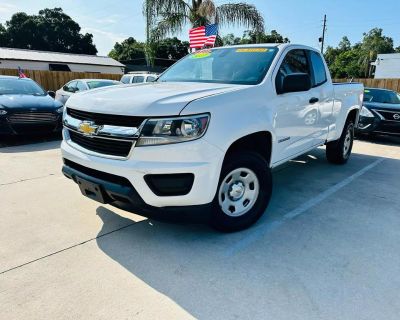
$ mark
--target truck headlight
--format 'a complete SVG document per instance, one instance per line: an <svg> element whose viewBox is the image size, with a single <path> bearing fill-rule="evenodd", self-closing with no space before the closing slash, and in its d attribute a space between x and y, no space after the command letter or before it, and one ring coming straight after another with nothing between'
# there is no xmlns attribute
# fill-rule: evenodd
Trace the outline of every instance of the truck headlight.
<svg viewBox="0 0 400 320"><path fill-rule="evenodd" d="M365 117L370 117L368 118L375 117L373 113L370 110L364 106L363 105L360 112L360 116Z"/></svg>
<svg viewBox="0 0 400 320"><path fill-rule="evenodd" d="M202 115L185 116L173 118L150 119L146 121L141 130L140 136L135 146L159 145L183 142L197 139L203 136L207 129L210 117L208 114L200 114Z"/></svg>

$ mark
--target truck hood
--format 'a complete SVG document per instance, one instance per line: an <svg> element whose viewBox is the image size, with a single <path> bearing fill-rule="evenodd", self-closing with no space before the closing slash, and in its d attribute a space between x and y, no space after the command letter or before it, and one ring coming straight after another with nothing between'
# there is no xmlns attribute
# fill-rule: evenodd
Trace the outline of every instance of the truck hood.
<svg viewBox="0 0 400 320"><path fill-rule="evenodd" d="M214 83L166 82L156 82L150 83L114 86L92 90L73 95L67 102L65 106L75 109L99 113L138 116L171 116L178 115L191 101L208 96L234 90L238 90L246 86L240 85L218 84Z"/></svg>

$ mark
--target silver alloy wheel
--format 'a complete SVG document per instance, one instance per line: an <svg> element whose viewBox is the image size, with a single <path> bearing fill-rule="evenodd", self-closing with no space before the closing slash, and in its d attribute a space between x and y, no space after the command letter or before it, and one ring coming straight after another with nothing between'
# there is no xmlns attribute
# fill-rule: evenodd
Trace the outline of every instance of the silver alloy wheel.
<svg viewBox="0 0 400 320"><path fill-rule="evenodd" d="M315 112L311 112L307 114L304 119L304 123L307 125L314 125L317 121L317 113Z"/></svg>
<svg viewBox="0 0 400 320"><path fill-rule="evenodd" d="M233 217L238 217L243 215L249 211L254 206L259 194L259 182L255 173L251 170L247 168L239 168L232 171L222 180L218 193L219 204L223 212L227 215Z"/></svg>
<svg viewBox="0 0 400 320"><path fill-rule="evenodd" d="M343 154L343 155L345 158L347 157L350 150L352 139L352 133L350 127L347 131L344 141Z"/></svg>

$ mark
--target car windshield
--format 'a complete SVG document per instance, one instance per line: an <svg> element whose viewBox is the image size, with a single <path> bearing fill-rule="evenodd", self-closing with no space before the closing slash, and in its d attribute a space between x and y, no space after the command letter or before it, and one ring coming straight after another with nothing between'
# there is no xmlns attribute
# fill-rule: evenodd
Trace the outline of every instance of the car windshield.
<svg viewBox="0 0 400 320"><path fill-rule="evenodd" d="M175 64L162 74L158 80L162 82L202 82L251 85L257 84L261 82L265 76L275 56L278 49L274 47L236 47L232 48L225 48L201 50L187 56Z"/></svg>
<svg viewBox="0 0 400 320"><path fill-rule="evenodd" d="M2 78L4 79L0 79L0 95L11 94L31 95L40 96L44 96L48 94L34 81L30 79L20 78L12 78L6 79Z"/></svg>
<svg viewBox="0 0 400 320"><path fill-rule="evenodd" d="M119 84L119 82L109 80L111 81L91 81L87 82L89 89L93 89L103 87L115 85Z"/></svg>
<svg viewBox="0 0 400 320"><path fill-rule="evenodd" d="M370 89L365 89L364 92L364 101L367 102L371 102L389 104L400 104L400 96L397 92L388 90Z"/></svg>

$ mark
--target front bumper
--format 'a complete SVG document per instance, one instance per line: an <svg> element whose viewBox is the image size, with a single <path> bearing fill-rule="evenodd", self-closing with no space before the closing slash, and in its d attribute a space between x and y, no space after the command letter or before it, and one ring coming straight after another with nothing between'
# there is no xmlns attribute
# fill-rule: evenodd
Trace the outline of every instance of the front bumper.
<svg viewBox="0 0 400 320"><path fill-rule="evenodd" d="M376 133L390 135L400 135L400 121L389 121L380 119L376 116L372 118L373 117L364 117L360 116L358 125L356 129L357 133Z"/></svg>
<svg viewBox="0 0 400 320"><path fill-rule="evenodd" d="M60 132L62 129L62 114L54 113L55 117L56 117L54 121L34 121L14 123L9 120L9 116L13 114L11 113L6 115L0 116L0 134L11 135L28 134L32 134L50 132Z"/></svg>
<svg viewBox="0 0 400 320"><path fill-rule="evenodd" d="M144 204L153 207L161 208L168 207L179 207L203 205L211 203L215 195L224 156L223 152L203 138L189 142L159 146L135 147L127 160L112 159L98 156L87 153L74 147L74 143L68 139L68 135L65 135L61 147L63 158L86 168L125 178L130 184L143 202L138 201L139 207ZM186 194L177 196L157 195L148 184L145 177L149 175L165 175L168 174L192 174L194 178L190 191Z"/></svg>

